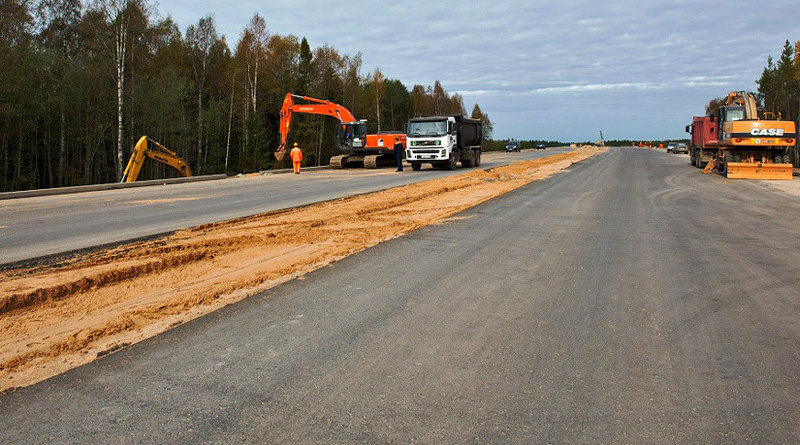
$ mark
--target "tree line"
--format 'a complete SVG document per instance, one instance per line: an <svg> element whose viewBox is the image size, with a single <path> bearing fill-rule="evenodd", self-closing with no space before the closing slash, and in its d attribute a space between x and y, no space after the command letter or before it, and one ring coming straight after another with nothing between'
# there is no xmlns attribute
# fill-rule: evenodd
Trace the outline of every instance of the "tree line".
<svg viewBox="0 0 800 445"><path fill-rule="evenodd" d="M237 174L279 167L271 154L278 146L279 111L286 92L334 101L348 108L360 119L367 119L370 131L403 130L408 117L436 114L468 114L460 94L448 94L438 80L431 86L414 85L410 90L399 80L385 77L379 68L364 74L361 54L344 55L328 44L312 49L306 39L269 33L265 18L255 13L232 47L217 31L213 14L203 17L182 32L172 18L160 18L156 5L148 0L98 0L90 4L75 0L1 0L0 5L0 117L0 191L9 191L118 181L134 143L145 134L184 157L195 175L215 173ZM289 139L305 148L306 163L324 165L335 152L335 120L323 116L297 115ZM150 162L142 171L141 178L166 176L166 167ZM483 119L491 136L491 121L476 103L470 117Z"/></svg>
<svg viewBox="0 0 800 445"><path fill-rule="evenodd" d="M758 95L763 104L763 109L776 115L780 114L782 119L799 121L800 117L800 39L792 45L789 40L786 40L780 56L776 63L770 55L760 78L756 82L758 86Z"/></svg>

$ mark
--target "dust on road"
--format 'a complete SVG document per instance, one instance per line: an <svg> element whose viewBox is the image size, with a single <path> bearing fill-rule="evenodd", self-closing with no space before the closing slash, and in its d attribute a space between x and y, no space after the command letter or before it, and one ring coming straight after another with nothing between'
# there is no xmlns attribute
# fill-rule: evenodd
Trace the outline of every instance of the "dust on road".
<svg viewBox="0 0 800 445"><path fill-rule="evenodd" d="M463 174L308 206L206 225L179 231L168 237L123 245L71 258L56 264L0 271L0 391L32 384L154 335L387 240L445 219L463 210L536 180L542 179L604 150L586 146L570 152L513 164L488 171L472 170Z"/></svg>

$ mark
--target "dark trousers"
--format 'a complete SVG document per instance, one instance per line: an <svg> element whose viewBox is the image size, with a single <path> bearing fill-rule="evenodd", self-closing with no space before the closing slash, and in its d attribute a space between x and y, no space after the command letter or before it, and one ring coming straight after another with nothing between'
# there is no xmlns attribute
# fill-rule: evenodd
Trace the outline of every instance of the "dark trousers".
<svg viewBox="0 0 800 445"><path fill-rule="evenodd" d="M395 154L396 156L397 171L403 171L403 151L401 150L396 150Z"/></svg>

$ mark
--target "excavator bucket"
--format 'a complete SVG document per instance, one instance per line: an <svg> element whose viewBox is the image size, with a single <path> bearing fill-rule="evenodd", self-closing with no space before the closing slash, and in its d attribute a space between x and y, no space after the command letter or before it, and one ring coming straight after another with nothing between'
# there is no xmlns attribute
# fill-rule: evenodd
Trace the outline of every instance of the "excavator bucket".
<svg viewBox="0 0 800 445"><path fill-rule="evenodd" d="M728 162L727 167L727 178L734 179L764 179L791 180L793 173L793 164L758 163Z"/></svg>
<svg viewBox="0 0 800 445"><path fill-rule="evenodd" d="M285 155L286 151L286 147L285 142L282 142L273 154L278 162L282 161Z"/></svg>

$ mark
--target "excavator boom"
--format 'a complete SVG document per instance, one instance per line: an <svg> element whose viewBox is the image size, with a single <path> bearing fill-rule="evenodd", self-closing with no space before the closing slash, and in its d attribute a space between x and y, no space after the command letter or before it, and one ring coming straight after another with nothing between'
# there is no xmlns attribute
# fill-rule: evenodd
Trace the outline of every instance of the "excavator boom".
<svg viewBox="0 0 800 445"><path fill-rule="evenodd" d="M188 177L192 176L187 163L176 153L168 149L157 142L152 140L146 136L142 136L135 146L133 152L121 178L120 182L135 182L140 172L145 158L149 158L166 165L175 170L177 174L183 177Z"/></svg>
<svg viewBox="0 0 800 445"><path fill-rule="evenodd" d="M331 116L336 118L343 123L351 123L356 122L356 119L348 109L342 106L329 101L287 93L284 99L280 115L280 144L275 153L276 160L282 160L285 153L287 140L289 132L293 114L297 112ZM296 104L295 99L303 100L312 103L308 104Z"/></svg>

